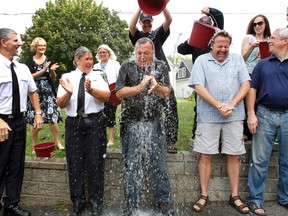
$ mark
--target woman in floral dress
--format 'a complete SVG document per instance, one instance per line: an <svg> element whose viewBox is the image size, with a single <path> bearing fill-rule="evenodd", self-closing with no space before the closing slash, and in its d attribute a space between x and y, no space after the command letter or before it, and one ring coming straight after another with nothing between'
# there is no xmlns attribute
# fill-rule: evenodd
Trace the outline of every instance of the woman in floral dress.
<svg viewBox="0 0 288 216"><path fill-rule="evenodd" d="M60 150L65 150L60 141L58 123L59 121L63 121L58 107L56 103L56 93L53 84L52 80L54 80L56 76L56 70L60 66L51 59L45 55L46 47L47 43L44 39L40 37L36 37L32 42L30 46L30 51L35 54L28 59L25 63L29 68L36 84L42 113L41 114L43 118L45 124L49 124L51 132L55 139L55 143ZM33 121L35 113L32 104L28 98L27 109L27 122L32 125L30 130L32 139L32 146L37 145L38 132L33 126Z"/></svg>

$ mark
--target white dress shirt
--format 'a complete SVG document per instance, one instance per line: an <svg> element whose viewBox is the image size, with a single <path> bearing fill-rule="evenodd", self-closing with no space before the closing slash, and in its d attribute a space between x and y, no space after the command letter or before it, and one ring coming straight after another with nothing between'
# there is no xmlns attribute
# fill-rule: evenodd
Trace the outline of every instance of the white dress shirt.
<svg viewBox="0 0 288 216"><path fill-rule="evenodd" d="M13 90L12 82L12 78L11 71L10 67L12 62L14 63L14 69L17 76L19 86L20 100L20 112L25 112L27 108L27 97L29 92L33 92L37 90L34 80L30 71L28 67L24 64L20 63L16 60L11 61L2 55L0 53L0 110L0 114L6 114L4 115L12 114L12 88Z"/></svg>
<svg viewBox="0 0 288 216"><path fill-rule="evenodd" d="M76 117L77 115L77 103L78 93L79 83L82 76L82 71L81 71L77 68L76 70L69 73L63 74L61 80L62 78L66 83L68 78L73 87L73 92L67 106L65 107L65 111L68 116L72 117ZM95 98L89 94L90 93L85 92L85 109L84 113L86 114L97 113L103 109L104 107L104 103ZM91 80L91 88L94 88L100 90L106 91L110 93L109 87L107 83L105 82L100 73L98 73L95 71L90 71L85 77L86 80L89 79ZM57 98L63 96L66 92L66 91L60 84L58 88Z"/></svg>

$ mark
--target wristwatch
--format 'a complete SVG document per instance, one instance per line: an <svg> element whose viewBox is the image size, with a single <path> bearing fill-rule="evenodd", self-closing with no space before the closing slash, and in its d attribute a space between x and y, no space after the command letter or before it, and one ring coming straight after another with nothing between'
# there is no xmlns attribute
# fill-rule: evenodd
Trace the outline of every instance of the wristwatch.
<svg viewBox="0 0 288 216"><path fill-rule="evenodd" d="M40 112L35 112L35 115L41 115L42 114L41 110Z"/></svg>

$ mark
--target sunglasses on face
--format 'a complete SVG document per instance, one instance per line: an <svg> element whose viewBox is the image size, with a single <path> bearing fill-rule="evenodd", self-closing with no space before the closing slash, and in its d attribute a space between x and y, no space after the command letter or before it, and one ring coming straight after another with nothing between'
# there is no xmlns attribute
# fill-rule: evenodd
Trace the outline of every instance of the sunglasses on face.
<svg viewBox="0 0 288 216"><path fill-rule="evenodd" d="M253 23L253 27L256 27L258 24L259 27L263 25L264 23L264 21L259 21L261 22Z"/></svg>

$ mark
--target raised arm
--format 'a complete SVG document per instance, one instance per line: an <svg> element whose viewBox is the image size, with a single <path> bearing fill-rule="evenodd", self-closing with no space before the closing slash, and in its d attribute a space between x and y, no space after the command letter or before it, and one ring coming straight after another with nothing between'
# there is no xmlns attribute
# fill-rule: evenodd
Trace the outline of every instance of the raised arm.
<svg viewBox="0 0 288 216"><path fill-rule="evenodd" d="M166 33L169 29L170 25L172 22L172 17L168 9L167 10L167 6L163 11L163 16L164 14L165 19L163 23L163 28Z"/></svg>
<svg viewBox="0 0 288 216"><path fill-rule="evenodd" d="M137 24L141 11L141 10L139 7L133 15L130 21L129 30L131 35L134 37L137 30Z"/></svg>

